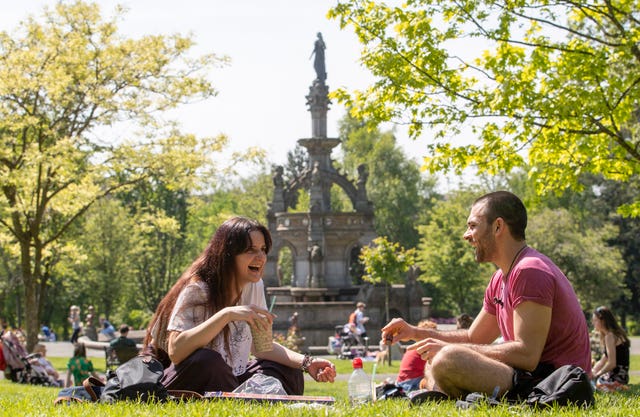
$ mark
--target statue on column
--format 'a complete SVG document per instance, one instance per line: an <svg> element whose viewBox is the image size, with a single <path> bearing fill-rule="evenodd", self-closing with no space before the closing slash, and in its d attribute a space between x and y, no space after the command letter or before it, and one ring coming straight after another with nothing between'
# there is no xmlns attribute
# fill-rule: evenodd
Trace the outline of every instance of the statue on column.
<svg viewBox="0 0 640 417"><path fill-rule="evenodd" d="M314 62L314 68L316 72L317 76L317 80L323 83L326 81L327 75L325 67L325 52L326 46L323 40L322 36L319 31L317 34L317 39L314 44L314 49L311 54L310 58L315 55Z"/></svg>
<svg viewBox="0 0 640 417"><path fill-rule="evenodd" d="M321 272L323 256L322 250L318 243L314 242L312 246L308 249L309 253L309 266L310 270L309 279L309 286L314 287L319 287L321 279Z"/></svg>

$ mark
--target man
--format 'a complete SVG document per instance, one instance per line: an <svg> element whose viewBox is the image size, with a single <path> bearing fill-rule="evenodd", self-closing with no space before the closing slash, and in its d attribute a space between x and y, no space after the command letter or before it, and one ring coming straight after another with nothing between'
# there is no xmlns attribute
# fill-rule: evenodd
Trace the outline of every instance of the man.
<svg viewBox="0 0 640 417"><path fill-rule="evenodd" d="M122 324L119 330L120 336L110 342L110 347L117 357L119 364L123 363L137 355L138 351L135 341L127 337L130 329L126 324Z"/></svg>
<svg viewBox="0 0 640 417"><path fill-rule="evenodd" d="M365 302L358 302L356 305L356 309L350 316L350 321L355 327L355 333L358 338L363 338L367 337L366 330L364 324L369 321L369 317L364 316L364 311L366 307Z"/></svg>
<svg viewBox="0 0 640 417"><path fill-rule="evenodd" d="M527 222L526 209L518 197L506 191L500 191L481 196L472 206L463 238L474 247L476 262L492 262L498 267L485 291L483 306L470 328L446 332L432 329L420 329L399 319L394 319L382 329L383 340L393 343L403 340L418 340L408 349L415 349L428 364L425 370L428 391L418 397L418 401L428 399L435 400L451 397L461 397L470 392L497 393L510 399L524 399L535 384L559 367L566 364L579 365L589 374L591 368L589 338L587 324L574 291L566 277L552 261L526 244L525 233ZM500 336L504 337L504 343L492 343Z"/></svg>

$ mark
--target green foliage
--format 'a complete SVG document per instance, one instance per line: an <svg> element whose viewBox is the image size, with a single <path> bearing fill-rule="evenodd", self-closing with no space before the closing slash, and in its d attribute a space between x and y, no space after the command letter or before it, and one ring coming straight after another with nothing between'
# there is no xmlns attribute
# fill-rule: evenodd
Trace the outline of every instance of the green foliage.
<svg viewBox="0 0 640 417"><path fill-rule="evenodd" d="M361 251L360 258L364 265L365 273L362 279L373 284L383 283L387 284L400 283L404 282L405 274L414 263L414 249L405 250L400 244L391 242L384 237L378 237L373 240L371 245L363 247Z"/></svg>
<svg viewBox="0 0 640 417"><path fill-rule="evenodd" d="M473 314L480 309L485 286L495 268L489 264L480 264L476 262L473 249L462 237L465 230L466 219L473 201L478 195L468 191L457 191L449 194L445 200L437 202L432 210L427 224L419 227L421 237L417 255L419 260L418 264L421 272L419 280L435 285L438 290L439 297L433 297L432 303L433 309L453 309L457 314L464 313Z"/></svg>
<svg viewBox="0 0 640 417"><path fill-rule="evenodd" d="M389 285L396 283L404 283L406 279L405 273L415 264L415 249L410 249L406 250L397 243L391 242L385 237L378 237L373 240L371 244L362 248L359 258L363 265L365 273L362 278L364 281L376 284L383 283L385 286L385 316L388 321L390 319L389 302Z"/></svg>
<svg viewBox="0 0 640 417"><path fill-rule="evenodd" d="M341 28L351 27L362 45L361 63L377 78L373 84L361 91L337 90L332 96L349 107L354 117L374 123L393 121L409 125L409 135L414 138L428 132L426 165L431 172L454 170L458 172L472 166L491 175L528 163L533 169L529 174L539 193L559 192L570 187L581 191L580 176L587 172L601 175L608 179L624 182L639 173L638 98L640 91L636 69L640 60L638 41L640 26L636 13L640 5L637 0L622 0L586 2L438 0L413 0L392 5L377 1L346 0L339 3L329 13L329 17L339 20ZM628 215L640 214L640 199L623 206L620 210Z"/></svg>
<svg viewBox="0 0 640 417"><path fill-rule="evenodd" d="M380 236L385 236L407 248L414 248L418 242L418 235L415 225L425 217L434 199L439 198L435 190L435 178L423 178L417 163L407 157L398 145L392 132L381 132L376 129L369 129L361 122L347 115L340 121L340 135L343 139L342 146L343 157L341 164L346 174L357 179L358 166L363 165L367 167L368 177L366 185L368 198L373 203L376 233Z"/></svg>
<svg viewBox="0 0 640 417"><path fill-rule="evenodd" d="M109 21L101 19L99 5L78 1L71 3L59 3L52 9L46 9L41 21L31 18L22 22L16 31L0 33L0 115L0 232L2 239L17 255L24 286L25 324L30 348L35 343L40 317L40 306L46 292L48 278L57 260L56 254L64 250L63 237L91 206L104 197L151 178L163 178L167 187L189 187L195 183L197 170L206 163L206 155L220 150L220 141L210 138L200 139L181 133L172 122L163 121L164 112L188 102L212 97L217 93L207 79L210 71L225 60L210 54L194 58L191 54L192 40L184 36L143 36L137 39L124 39L118 34L116 22L120 15ZM115 130L104 129L122 122L133 136L114 138Z"/></svg>

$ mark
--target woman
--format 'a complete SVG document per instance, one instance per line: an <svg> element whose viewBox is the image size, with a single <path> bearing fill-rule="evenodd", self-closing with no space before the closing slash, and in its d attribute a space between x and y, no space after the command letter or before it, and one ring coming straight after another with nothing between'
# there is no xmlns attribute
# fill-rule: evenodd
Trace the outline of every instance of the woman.
<svg viewBox="0 0 640 417"><path fill-rule="evenodd" d="M65 387L71 387L71 379L73 376L73 386L81 386L83 381L90 376L92 376L102 381L102 379L94 370L92 362L86 356L86 351L84 343L76 343L74 346L74 352L73 356L69 361L67 365L67 374Z"/></svg>
<svg viewBox="0 0 640 417"><path fill-rule="evenodd" d="M301 395L304 391L303 371L307 371L315 381L333 382L336 374L334 365L329 361L299 354L274 342L272 351L255 352L249 325L258 330L271 326L274 316L267 310L262 276L272 242L268 230L256 221L236 216L220 226L201 255L186 270L160 303L148 328L145 345L153 350L166 367L162 383L169 389L195 391L201 393L208 391L232 391L256 372L278 378L289 395ZM250 352L257 358L249 362Z"/></svg>
<svg viewBox="0 0 640 417"><path fill-rule="evenodd" d="M596 387L605 390L614 390L623 388L629 383L629 365L630 343L625 331L621 328L613 314L607 307L602 306L595 309L592 318L593 326L599 333L601 345L604 346L604 351L602 356L592 369L592 374L593 378L596 382Z"/></svg>

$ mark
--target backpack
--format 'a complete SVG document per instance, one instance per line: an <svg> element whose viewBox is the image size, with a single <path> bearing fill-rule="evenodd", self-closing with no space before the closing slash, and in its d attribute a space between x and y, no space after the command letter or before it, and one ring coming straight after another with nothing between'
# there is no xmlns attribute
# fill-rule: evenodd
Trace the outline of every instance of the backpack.
<svg viewBox="0 0 640 417"><path fill-rule="evenodd" d="M348 323L350 324L357 325L356 320L356 312L352 312L349 317Z"/></svg>
<svg viewBox="0 0 640 417"><path fill-rule="evenodd" d="M586 373L582 368L572 365L564 365L554 371L548 376L537 384L525 400L524 404L529 406L542 408L546 407L576 405L586 408L594 405L595 401L593 389ZM470 393L462 400L456 401L456 407L464 409L471 409L483 404L487 406L497 406L501 404L516 404L512 401L506 401L497 397L498 392L496 388L492 396L477 392Z"/></svg>
<svg viewBox="0 0 640 417"><path fill-rule="evenodd" d="M157 401L163 401L167 399L167 391L160 381L163 375L164 368L160 362L154 358L148 355L146 356L137 356L127 361L118 367L113 374L109 376L100 397L100 402L113 402L119 400L135 400L148 401L154 399Z"/></svg>
<svg viewBox="0 0 640 417"><path fill-rule="evenodd" d="M73 402L103 402L110 403L121 400L148 401L166 401L170 395L160 381L163 375L164 368L159 361L150 356L136 356L118 367L114 372L109 373L106 384L96 378L90 377L83 381L83 385L62 389L53 404L69 404ZM176 391L175 396L183 398L191 396L191 392Z"/></svg>
<svg viewBox="0 0 640 417"><path fill-rule="evenodd" d="M587 374L582 368L572 365L564 365L553 372L534 387L532 391L527 397L525 401L526 404L533 407L546 407L556 405L562 406L571 405L581 406L585 408L593 405L595 401L593 389L590 382Z"/></svg>

